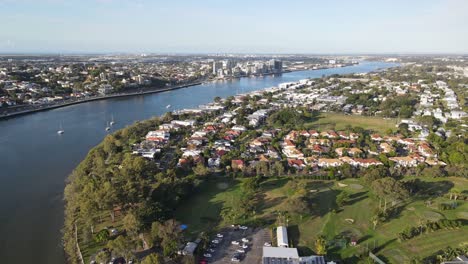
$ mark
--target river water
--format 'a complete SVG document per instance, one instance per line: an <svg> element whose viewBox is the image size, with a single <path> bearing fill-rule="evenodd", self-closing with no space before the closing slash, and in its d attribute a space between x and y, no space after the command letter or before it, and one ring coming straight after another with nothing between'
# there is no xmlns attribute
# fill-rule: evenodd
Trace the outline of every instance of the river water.
<svg viewBox="0 0 468 264"><path fill-rule="evenodd" d="M160 115L167 111L166 106L170 104L172 109L192 108L211 101L217 96L224 97L275 86L281 83L333 74L367 72L395 66L395 64L376 62L363 62L358 65L350 67L293 72L280 75L246 78L214 82L162 93L95 101L27 115L0 121L0 263L45 263L49 264L64 263L64 255L61 246L61 235L60 230L63 224L63 191L66 177L85 156L90 149L101 141L108 133L104 128L113 115L116 123L111 130L119 129L137 121ZM63 135L56 134L61 123L65 131Z"/></svg>

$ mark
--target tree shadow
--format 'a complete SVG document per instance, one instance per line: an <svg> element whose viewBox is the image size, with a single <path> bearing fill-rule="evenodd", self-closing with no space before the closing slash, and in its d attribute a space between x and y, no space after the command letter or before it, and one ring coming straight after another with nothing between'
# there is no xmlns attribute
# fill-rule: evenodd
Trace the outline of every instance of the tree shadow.
<svg viewBox="0 0 468 264"><path fill-rule="evenodd" d="M285 177L281 178L277 178L273 180L269 180L265 182L261 183L261 187L262 191L267 192L278 188L282 188L290 179Z"/></svg>
<svg viewBox="0 0 468 264"><path fill-rule="evenodd" d="M390 240L389 240L385 242L385 243L374 248L375 249L371 251L374 252L378 252L380 251L390 244L396 241L397 239L395 238ZM380 256L379 257L380 259Z"/></svg>
<svg viewBox="0 0 468 264"><path fill-rule="evenodd" d="M262 194L260 198L261 200L262 201L256 209L257 213L259 214L263 214L265 213L267 209L275 207L282 203L286 198L284 197L276 197L272 199L266 200L265 199L266 194Z"/></svg>
<svg viewBox="0 0 468 264"><path fill-rule="evenodd" d="M309 201L310 206L311 204L311 214L315 216L324 217L331 210L337 208L336 201L336 197L339 192L339 191L331 189L327 189L329 190L324 190L313 194L310 198Z"/></svg>
<svg viewBox="0 0 468 264"><path fill-rule="evenodd" d="M429 182L418 179L414 179L409 181L405 182L405 186L413 193L422 196L426 196L443 195L448 193L454 186L453 182L444 180L445 181Z"/></svg>
<svg viewBox="0 0 468 264"><path fill-rule="evenodd" d="M291 225L287 227L288 232L288 236L289 242L291 247L295 247L299 244L300 238L300 233L298 225Z"/></svg>
<svg viewBox="0 0 468 264"><path fill-rule="evenodd" d="M347 201L346 205L352 205L368 198L368 196L367 192L361 192L353 194L350 195L350 199Z"/></svg>

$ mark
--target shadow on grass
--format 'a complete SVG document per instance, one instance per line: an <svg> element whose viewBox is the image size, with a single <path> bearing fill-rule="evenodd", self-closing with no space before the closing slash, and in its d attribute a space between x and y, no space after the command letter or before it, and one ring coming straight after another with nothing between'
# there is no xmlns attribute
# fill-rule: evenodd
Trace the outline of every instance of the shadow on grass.
<svg viewBox="0 0 468 264"><path fill-rule="evenodd" d="M421 196L426 196L443 195L448 193L454 186L453 182L448 181L444 180L444 181L431 182L425 181L418 179L415 179L405 182L405 185L414 193Z"/></svg>
<svg viewBox="0 0 468 264"><path fill-rule="evenodd" d="M265 192L268 192L275 189L281 188L291 179L289 178L284 177L280 178L277 178L265 181L266 182L261 183L261 190Z"/></svg>
<svg viewBox="0 0 468 264"><path fill-rule="evenodd" d="M367 192L360 192L358 193L352 194L351 193L350 198L346 204L347 205L352 205L368 198Z"/></svg>
<svg viewBox="0 0 468 264"><path fill-rule="evenodd" d="M311 215L320 217L324 217L330 210L335 209L337 208L336 201L336 197L339 192L339 191L331 189L321 191L313 194L311 198L309 199L309 203L311 206Z"/></svg>

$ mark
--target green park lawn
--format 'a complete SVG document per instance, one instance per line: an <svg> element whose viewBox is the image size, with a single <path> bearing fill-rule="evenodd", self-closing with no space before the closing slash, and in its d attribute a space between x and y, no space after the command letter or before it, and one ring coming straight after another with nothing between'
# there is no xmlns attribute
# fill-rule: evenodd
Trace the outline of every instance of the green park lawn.
<svg viewBox="0 0 468 264"><path fill-rule="evenodd" d="M175 213L175 218L180 222L188 226L187 230L189 237L196 238L200 232L213 230L220 224L221 220L220 212L227 202L239 193L240 180L234 180L227 178L221 178L217 179L210 179L198 186L192 196L178 207Z"/></svg>
<svg viewBox="0 0 468 264"><path fill-rule="evenodd" d="M319 235L324 235L330 243L329 255L344 259L350 259L363 248L377 248L376 254L388 263L401 263L408 260L408 256L415 256L426 257L448 246L457 247L460 243L465 241L468 234L468 227L452 230L441 230L419 236L403 242L398 242L396 235L406 227L417 226L420 221L432 221L444 218L449 219L468 219L464 212L468 211L468 204L464 201L456 210L439 211L436 204L449 199L442 197L433 198L433 206L426 206L424 198L413 199L405 204L399 214L394 218L384 223L379 223L374 231L371 219L378 205L378 200L373 196L364 183L357 179L347 179L339 182L331 181L301 180L307 182L307 188L310 192L311 200L309 204L312 213L301 215L290 214L288 224L291 245L299 248L301 254L309 254L313 253L315 239ZM240 180L228 180L224 177L201 184L195 195L176 210L177 219L188 226L189 234L195 236L204 231L214 231L214 227L220 228L224 225L219 214L222 208L231 197L239 192L239 186ZM270 224L276 220L278 211L288 211L285 202L290 191L287 187L288 178L271 178L262 182L258 195L259 202L256 211L256 218L267 220ZM458 189L467 190L468 180L451 177L438 179L428 178L420 178L431 183L446 181L453 183ZM350 195L350 201L341 208L337 208L335 201L336 195L345 189ZM358 246L354 247L344 242L344 238L348 240L354 236L358 241Z"/></svg>
<svg viewBox="0 0 468 264"><path fill-rule="evenodd" d="M320 113L317 120L306 124L306 127L311 129L324 130L331 129L342 130L349 126L356 127L360 127L376 131L380 133L384 133L389 129L395 129L396 119L389 118L385 119L381 117L375 117L355 115L346 115L338 113Z"/></svg>

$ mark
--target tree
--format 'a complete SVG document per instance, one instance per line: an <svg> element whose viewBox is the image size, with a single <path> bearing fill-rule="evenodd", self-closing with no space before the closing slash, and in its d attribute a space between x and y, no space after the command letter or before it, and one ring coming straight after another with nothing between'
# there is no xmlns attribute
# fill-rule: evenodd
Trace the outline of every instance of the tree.
<svg viewBox="0 0 468 264"><path fill-rule="evenodd" d="M277 176L282 176L284 174L284 170L285 170L283 165L280 161L276 161L274 164L274 166Z"/></svg>
<svg viewBox="0 0 468 264"><path fill-rule="evenodd" d="M126 259L130 259L132 256L132 252L135 246L135 245L132 240L125 236L120 235L122 236L119 236L115 239L108 242L108 246L114 253L114 255L123 257Z"/></svg>
<svg viewBox="0 0 468 264"><path fill-rule="evenodd" d="M199 163L193 168L193 172L198 176L206 176L209 172L209 171L201 162Z"/></svg>
<svg viewBox="0 0 468 264"><path fill-rule="evenodd" d="M315 253L318 255L326 255L327 253L327 242L324 236L320 235L315 241Z"/></svg>
<svg viewBox="0 0 468 264"><path fill-rule="evenodd" d="M139 220L133 213L128 213L123 219L123 224L124 228L129 234L133 236L137 236L139 231L141 227L141 224Z"/></svg>
<svg viewBox="0 0 468 264"><path fill-rule="evenodd" d="M166 256L171 256L177 252L180 241L181 243L182 237L180 223L173 219L170 219L159 225L158 232L158 237L162 240L161 245L163 249L163 254Z"/></svg>
<svg viewBox="0 0 468 264"><path fill-rule="evenodd" d="M162 256L156 253L153 253L147 256L142 260L141 264L163 264L164 262L164 260Z"/></svg>
<svg viewBox="0 0 468 264"><path fill-rule="evenodd" d="M384 212L386 211L387 199L399 199L403 200L409 197L409 193L407 189L403 185L403 184L390 177L386 177L384 178L375 180L371 185L371 189L373 190L375 194L379 196L379 198L384 198Z"/></svg>
<svg viewBox="0 0 468 264"><path fill-rule="evenodd" d="M111 255L109 251L107 250L102 250L96 255L95 260L96 262L100 264L107 264L111 259Z"/></svg>
<svg viewBox="0 0 468 264"><path fill-rule="evenodd" d="M339 193L336 198L336 204L340 207L341 207L348 202L349 198L349 194L345 191L343 191Z"/></svg>
<svg viewBox="0 0 468 264"><path fill-rule="evenodd" d="M378 214L374 215L371 219L373 225L373 229L375 230L377 225L378 225L378 224L380 220L380 218Z"/></svg>

